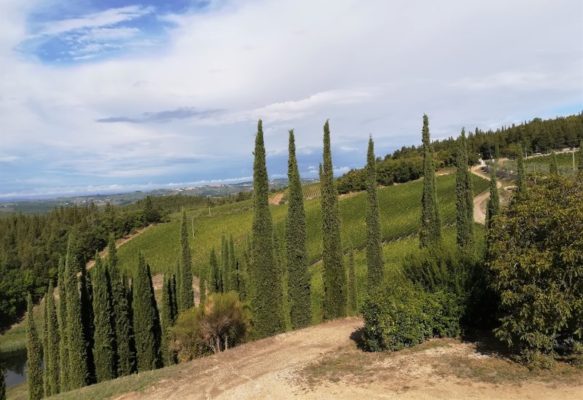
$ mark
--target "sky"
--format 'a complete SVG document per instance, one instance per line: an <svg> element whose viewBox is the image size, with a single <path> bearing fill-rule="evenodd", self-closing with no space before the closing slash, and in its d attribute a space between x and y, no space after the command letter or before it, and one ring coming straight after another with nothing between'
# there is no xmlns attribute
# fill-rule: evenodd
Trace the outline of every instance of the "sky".
<svg viewBox="0 0 583 400"><path fill-rule="evenodd" d="M322 125L330 119L336 175L364 164L369 134L375 139L377 155L384 155L404 145L419 144L423 112L429 115L432 138L457 136L462 127L488 129L528 120L580 113L583 109L583 5L580 0L512 0L468 1L372 0L0 0L0 199L119 192L248 179L252 174L252 147L258 119L263 119L270 177L286 175L288 129L295 129L301 176L316 177L321 154Z"/></svg>

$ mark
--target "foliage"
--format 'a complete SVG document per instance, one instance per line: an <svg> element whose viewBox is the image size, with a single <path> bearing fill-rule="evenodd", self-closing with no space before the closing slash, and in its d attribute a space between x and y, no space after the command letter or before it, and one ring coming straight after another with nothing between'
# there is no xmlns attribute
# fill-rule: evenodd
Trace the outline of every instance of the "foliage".
<svg viewBox="0 0 583 400"><path fill-rule="evenodd" d="M250 275L253 281L254 294L252 298L255 334L259 337L267 337L284 330L284 321L282 311L283 296L279 271L275 267L273 240L273 230L272 219L268 204L268 178L266 166L264 140L261 120L259 120L254 153L254 211L252 231L252 257L253 263Z"/></svg>
<svg viewBox="0 0 583 400"><path fill-rule="evenodd" d="M375 161L374 146L372 138L370 136L368 144L366 173L367 172L366 186L367 196L367 209L366 214L367 236L367 256L368 278L368 288L369 292L382 283L383 279L383 266L381 233L379 204L377 194L376 165Z"/></svg>
<svg viewBox="0 0 583 400"><path fill-rule="evenodd" d="M58 317L60 338L59 339L59 360L60 392L68 391L69 387L69 367L67 327L66 288L67 281L65 277L65 263L63 258L61 257L59 261L58 274L58 293L59 297L58 310Z"/></svg>
<svg viewBox="0 0 583 400"><path fill-rule="evenodd" d="M546 362L560 352L572 352L583 340L583 243L583 181L552 176L539 180L538 184L529 187L529 196L516 198L507 210L499 215L490 231L490 266L493 276L492 282L501 299L500 325L495 334L510 347L518 351L523 360L533 363Z"/></svg>
<svg viewBox="0 0 583 400"><path fill-rule="evenodd" d="M492 225L494 218L499 214L500 210L500 199L497 186L497 181L496 172L497 168L496 163L490 167L490 172L489 197L487 205L486 226L489 230Z"/></svg>
<svg viewBox="0 0 583 400"><path fill-rule="evenodd" d="M173 325L176 318L174 314L173 300L174 294L172 288L172 283L174 279L174 275L170 276L164 275L162 291L161 326L162 330L161 347L164 365L167 366L175 364L175 353L170 349L169 336L170 329Z"/></svg>
<svg viewBox="0 0 583 400"><path fill-rule="evenodd" d="M286 222L286 248L288 279L288 292L291 322L292 328L300 328L308 325L311 321L310 296L310 288L308 268L308 257L306 243L306 218L304 206L304 199L296 156L294 133L292 129L289 133L289 149L288 171L289 189L288 212Z"/></svg>
<svg viewBox="0 0 583 400"><path fill-rule="evenodd" d="M43 383L42 360L42 348L33 315L33 302L32 297L29 293L27 300L27 316L26 320L27 334L27 376L29 399L32 400L37 400L43 398Z"/></svg>
<svg viewBox="0 0 583 400"><path fill-rule="evenodd" d="M334 182L330 140L329 122L327 120L324 126L324 139L323 160L321 178L322 235L323 243L323 249L322 256L324 272L324 293L323 314L325 319L335 319L346 315L347 298L346 293L346 275L343 263L343 254L340 230L340 222L337 190Z"/></svg>
<svg viewBox="0 0 583 400"><path fill-rule="evenodd" d="M237 293L231 291L226 293L215 293L209 296L206 304L202 307L193 308L179 315L176 324L171 329L172 347L177 353L180 361L186 361L212 352L217 353L242 343L246 338L249 331L250 323L249 312L239 300Z"/></svg>
<svg viewBox="0 0 583 400"><path fill-rule="evenodd" d="M4 370L1 365L0 368L0 400L6 400L6 386L4 374Z"/></svg>
<svg viewBox="0 0 583 400"><path fill-rule="evenodd" d="M193 283L192 260L188 238L187 219L187 215L185 210L182 210L182 216L180 234L180 242L182 253L181 252L180 273L178 287L179 288L178 309L181 311L191 308L194 304Z"/></svg>
<svg viewBox="0 0 583 400"><path fill-rule="evenodd" d="M117 372L115 362L117 358L116 350L117 346L115 333L113 324L115 320L111 290L111 284L109 274L107 268L102 263L101 258L97 255L95 265L91 272L92 276L93 290L94 330L94 344L93 349L95 364L95 372L97 382L113 379L117 376Z"/></svg>
<svg viewBox="0 0 583 400"><path fill-rule="evenodd" d="M468 166L468 161L467 146L465 134L465 130L462 130L459 141L456 157L456 214L457 236L457 243L460 248L465 248L471 244L473 240L473 197L470 172Z"/></svg>
<svg viewBox="0 0 583 400"><path fill-rule="evenodd" d="M437 201L435 173L435 169L433 159L433 151L431 146L428 119L427 115L423 115L422 139L423 145L423 166L424 176L423 185L421 219L421 226L419 232L421 247L430 247L438 243L441 239L441 223Z"/></svg>
<svg viewBox="0 0 583 400"><path fill-rule="evenodd" d="M518 193L523 197L526 193L527 188L526 183L526 175L524 165L524 157L522 147L521 145L518 150L517 159L517 175L518 173L517 183Z"/></svg>
<svg viewBox="0 0 583 400"><path fill-rule="evenodd" d="M59 393L60 388L59 379L59 349L60 335L57 316L57 312L54 299L54 290L52 281L49 281L49 288L45 300L46 308L45 323L47 327L47 337L45 340L46 346L44 350L46 362L45 365L45 378L46 394L49 396Z"/></svg>
<svg viewBox="0 0 583 400"><path fill-rule="evenodd" d="M355 269L354 253L351 247L349 252L348 267L348 275L347 279L348 285L348 310L350 315L354 315L358 312L357 299L357 281ZM369 274L367 274L368 279Z"/></svg>

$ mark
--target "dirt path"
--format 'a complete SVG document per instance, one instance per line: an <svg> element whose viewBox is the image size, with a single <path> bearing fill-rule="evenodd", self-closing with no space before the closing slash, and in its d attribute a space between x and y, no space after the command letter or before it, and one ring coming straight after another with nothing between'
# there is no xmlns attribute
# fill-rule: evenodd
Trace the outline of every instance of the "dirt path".
<svg viewBox="0 0 583 400"><path fill-rule="evenodd" d="M487 203L490 197L489 189L475 196L474 199L473 217L475 222L480 224L485 225L486 219L486 215ZM490 181L490 176L482 170L486 165L484 161L480 158L480 164L474 166L470 169L473 174L489 181ZM497 184L497 188L499 189L503 186L498 180Z"/></svg>
<svg viewBox="0 0 583 400"><path fill-rule="evenodd" d="M119 249L120 247L141 234L153 226L154 226L154 223L143 228L137 230L133 233L129 235L116 240L116 248ZM92 259L87 262L86 267L88 270L92 268L96 260ZM106 257L108 253L107 247L100 252L99 253L100 257L102 258Z"/></svg>
<svg viewBox="0 0 583 400"><path fill-rule="evenodd" d="M114 398L118 400L227 399L248 400L273 399L440 399L514 399L518 398L579 400L583 389L583 380L578 384L554 382L546 383L529 380L507 383L491 383L459 376L465 369L465 364L477 360L488 360L490 356L478 353L473 345L452 340L440 340L421 346L419 350L410 350L394 353L366 353L357 349L350 336L362 326L362 320L355 318L347 318L253 342L214 356L200 359L177 366L171 377L155 383L143 392L132 392ZM450 364L463 366L453 371L444 370L441 366Z"/></svg>
<svg viewBox="0 0 583 400"><path fill-rule="evenodd" d="M279 192L273 195L274 196L269 197L269 204L272 205L280 205L280 203L284 196L284 192Z"/></svg>

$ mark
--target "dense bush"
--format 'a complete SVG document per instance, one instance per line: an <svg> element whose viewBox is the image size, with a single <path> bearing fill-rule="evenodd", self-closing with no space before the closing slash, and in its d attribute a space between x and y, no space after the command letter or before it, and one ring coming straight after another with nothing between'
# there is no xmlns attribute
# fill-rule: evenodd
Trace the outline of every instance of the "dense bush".
<svg viewBox="0 0 583 400"><path fill-rule="evenodd" d="M490 263L494 286L501 299L500 324L495 334L511 348L517 350L523 360L529 363L547 363L558 355L575 356L582 351L583 337L583 180L556 177L538 178L537 184L529 187L526 196L516 197L509 208L495 219L489 240L491 244Z"/></svg>

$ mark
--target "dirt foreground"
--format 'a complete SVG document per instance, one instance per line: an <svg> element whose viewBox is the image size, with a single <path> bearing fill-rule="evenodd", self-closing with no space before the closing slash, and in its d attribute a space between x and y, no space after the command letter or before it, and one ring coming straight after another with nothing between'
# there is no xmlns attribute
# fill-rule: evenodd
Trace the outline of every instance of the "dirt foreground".
<svg viewBox="0 0 583 400"><path fill-rule="evenodd" d="M474 345L449 339L431 341L415 349L392 353L366 353L359 350L350 338L362 325L362 320L355 317L331 322L247 344L215 356L200 359L181 365L172 378L161 380L142 392L132 392L115 398L119 400L152 399L325 399L541 399L582 400L583 391L583 370L566 380L521 378L522 368L510 370L509 376L496 379L489 375L496 374L500 367L510 363L476 351Z"/></svg>

